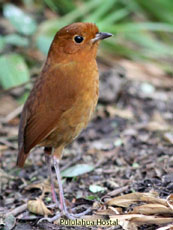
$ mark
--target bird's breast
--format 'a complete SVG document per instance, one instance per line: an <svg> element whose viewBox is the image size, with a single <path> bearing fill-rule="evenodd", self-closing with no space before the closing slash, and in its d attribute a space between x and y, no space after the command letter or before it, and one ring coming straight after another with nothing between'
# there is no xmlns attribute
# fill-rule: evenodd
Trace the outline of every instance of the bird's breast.
<svg viewBox="0 0 173 230"><path fill-rule="evenodd" d="M54 129L50 135L44 141L44 145L50 145L56 148L56 147L69 144L75 138L79 135L83 128L85 128L91 118L96 106L98 100L99 82L99 78L97 68L97 66L92 67L89 66L87 69L83 68L77 68L76 75L74 79L73 77L74 82L73 87L73 92L75 92L75 100L71 106L68 110L64 111L59 121ZM70 90L72 90L70 86Z"/></svg>
<svg viewBox="0 0 173 230"><path fill-rule="evenodd" d="M82 130L82 129L86 127L88 123L91 118L96 106L98 99L98 94L99 86L98 81L98 77L99 76L95 77L91 83L92 84L87 84L80 90L76 101L71 108L71 109L65 112L62 117L63 123L65 124L67 132L63 132L69 137L65 138L70 142L79 135L79 134Z"/></svg>

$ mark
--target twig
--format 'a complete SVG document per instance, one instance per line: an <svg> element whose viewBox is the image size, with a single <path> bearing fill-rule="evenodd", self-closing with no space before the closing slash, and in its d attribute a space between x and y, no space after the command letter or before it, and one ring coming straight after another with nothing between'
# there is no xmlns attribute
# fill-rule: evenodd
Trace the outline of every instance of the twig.
<svg viewBox="0 0 173 230"><path fill-rule="evenodd" d="M60 171L62 171L68 168L75 163L81 159L82 155L80 154L76 157L72 159L74 160L71 160L71 161L60 168Z"/></svg>
<svg viewBox="0 0 173 230"><path fill-rule="evenodd" d="M0 95L2 95L8 93L14 89L23 87L24 86L30 83L35 82L35 79L32 79L28 81L19 85L11 87L11 88L0 90Z"/></svg>
<svg viewBox="0 0 173 230"><path fill-rule="evenodd" d="M109 200L111 196L112 197L113 195L113 197L127 190L129 186L127 185L125 186L124 186L120 188L114 190L108 193L101 198L101 199L103 202L107 200L108 198Z"/></svg>
<svg viewBox="0 0 173 230"><path fill-rule="evenodd" d="M16 216L20 213L24 212L27 208L27 204L24 204L6 213L5 216L7 216L11 215Z"/></svg>
<svg viewBox="0 0 173 230"><path fill-rule="evenodd" d="M18 116L21 112L23 107L23 105L22 105L18 107L13 111L9 114L3 119L3 123L7 123L11 120Z"/></svg>
<svg viewBox="0 0 173 230"><path fill-rule="evenodd" d="M4 145L16 150L18 148L16 143L15 145L13 142L13 144L4 138L0 138L0 143L2 143Z"/></svg>
<svg viewBox="0 0 173 230"><path fill-rule="evenodd" d="M120 188L116 189L112 191L107 194L109 196L115 196L127 190L129 186L127 185L125 186L124 186Z"/></svg>

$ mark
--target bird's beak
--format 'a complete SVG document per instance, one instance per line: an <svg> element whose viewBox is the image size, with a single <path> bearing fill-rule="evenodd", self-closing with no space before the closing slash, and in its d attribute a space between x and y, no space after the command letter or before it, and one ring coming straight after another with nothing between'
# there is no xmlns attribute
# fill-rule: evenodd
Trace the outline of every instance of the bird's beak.
<svg viewBox="0 0 173 230"><path fill-rule="evenodd" d="M112 36L112 35L113 34L104 32L100 32L96 34L95 38L92 39L92 42L95 43L96 41L105 39Z"/></svg>

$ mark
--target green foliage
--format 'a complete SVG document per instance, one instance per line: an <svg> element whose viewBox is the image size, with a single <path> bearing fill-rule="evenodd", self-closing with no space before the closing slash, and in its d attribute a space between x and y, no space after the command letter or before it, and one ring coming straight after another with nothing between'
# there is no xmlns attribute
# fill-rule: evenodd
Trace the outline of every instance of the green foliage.
<svg viewBox="0 0 173 230"><path fill-rule="evenodd" d="M75 9L75 5L73 1L65 0L44 0L44 1L47 5L51 9L54 11L57 11L61 13L67 13L74 9Z"/></svg>
<svg viewBox="0 0 173 230"><path fill-rule="evenodd" d="M0 52L4 49L5 45L5 41L3 37L1 35L0 38Z"/></svg>
<svg viewBox="0 0 173 230"><path fill-rule="evenodd" d="M8 19L18 32L19 32L25 35L29 35L33 34L36 30L36 23L34 19L24 12L19 8L15 6L12 4L5 4L3 8L3 12L4 16Z"/></svg>
<svg viewBox="0 0 173 230"><path fill-rule="evenodd" d="M169 71L173 72L171 62L173 55L173 19L172 15L173 9L173 0L152 0L148 1L140 0L71 0L45 0L43 1L39 0L35 1L31 0L23 0L23 6L18 7L14 4L4 3L2 8L4 17L10 22L14 29L14 31L10 34L0 35L0 52L6 52L11 45L16 48L21 48L16 52L21 53L23 59L27 59L27 51L35 48L46 55L50 46L52 40L56 32L62 27L73 22L80 21L86 21L96 23L101 31L113 33L113 37L102 42L101 45L102 49L115 56L124 57L135 60L138 59L156 61ZM13 74L6 74L6 81L8 82L12 82L11 78L16 76L16 72ZM55 18L49 17L43 12L48 12L49 7L49 12L53 10ZM34 67L39 63L31 62L29 59L30 67ZM5 66L1 65L1 72L6 72L7 71ZM36 22L35 18L39 19L38 24ZM9 86L7 82L3 87ZM27 14L27 9L29 9L30 14ZM163 64L164 59L167 63Z"/></svg>
<svg viewBox="0 0 173 230"><path fill-rule="evenodd" d="M171 23L173 23L172 11L173 13L173 4L172 0L160 0L154 1L156 0L150 0L149 2L140 0L141 1L135 1L138 3L139 7L143 9L148 17L155 20L156 21L160 21L173 24Z"/></svg>
<svg viewBox="0 0 173 230"><path fill-rule="evenodd" d="M25 91L27 92L23 92L25 93L19 98L17 100L19 104L24 104L27 99L29 95L29 91Z"/></svg>
<svg viewBox="0 0 173 230"><path fill-rule="evenodd" d="M172 43L172 37L168 36L173 33L173 21L172 16L173 2L169 0L162 1L162 0L157 1L153 0L149 2L148 1L136 0L129 1L125 0L122 1L118 0L92 0L84 1L81 0L79 5L72 6L70 12L62 15L56 20L51 20L43 22L40 26L40 32L37 38L37 47L46 54L54 35L59 28L67 24L77 21L87 21L96 23L101 31L107 31L113 33L115 36L103 42L102 47L106 49L113 54L123 56L134 59L158 59L167 56L172 56L173 52ZM51 0L46 0L50 4L55 4L55 1ZM136 46L136 48L132 47L131 43ZM69 1L69 3L74 3L74 1ZM58 4L54 10L58 9Z"/></svg>
<svg viewBox="0 0 173 230"><path fill-rule="evenodd" d="M1 65L0 72L0 83L4 89L10 88L21 84L26 82L29 81L29 71L27 66L22 56L18 54L7 54L9 55L4 55L0 56L0 67Z"/></svg>
<svg viewBox="0 0 173 230"><path fill-rule="evenodd" d="M28 39L17 34L11 34L4 36L4 40L6 44L14 45L16 46L23 47L27 47L29 45L29 41Z"/></svg>
<svg viewBox="0 0 173 230"><path fill-rule="evenodd" d="M100 198L98 196L94 195L89 195L91 196L87 196L86 199L94 201L92 200L98 200L99 202Z"/></svg>

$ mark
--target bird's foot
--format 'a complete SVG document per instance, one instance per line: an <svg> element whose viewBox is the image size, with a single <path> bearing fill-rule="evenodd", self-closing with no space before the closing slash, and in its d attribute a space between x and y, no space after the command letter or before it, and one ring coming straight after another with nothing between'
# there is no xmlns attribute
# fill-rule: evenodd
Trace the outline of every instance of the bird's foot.
<svg viewBox="0 0 173 230"><path fill-rule="evenodd" d="M59 213L54 216L50 218L48 217L41 218L37 223L38 224L40 224L42 221L53 222L61 217L61 213Z"/></svg>
<svg viewBox="0 0 173 230"><path fill-rule="evenodd" d="M81 217L87 214L91 211L91 208L89 208L84 211L83 212L74 214L75 213L70 213L66 210L64 213L64 217L65 216L69 219L76 219ZM76 209L77 208L73 208L72 211L75 211Z"/></svg>
<svg viewBox="0 0 173 230"><path fill-rule="evenodd" d="M76 208L71 209L72 213L69 212L67 207L66 204L64 196L63 189L62 185L60 172L59 167L59 160L55 157L53 158L54 166L55 170L59 186L59 190L60 204L59 208L61 211L57 213L54 217L48 218L44 218L40 219L38 223L42 222L43 221L53 222L63 216L69 219L76 219L81 217L85 215L91 211L91 208L88 209L83 212L75 214L74 215L73 210L75 213L76 209ZM55 190L53 186L52 192L53 191L54 193L53 193L55 196ZM56 204L58 204L57 200L55 203ZM50 176L51 174L51 169L50 171ZM51 184L54 186L53 182Z"/></svg>
<svg viewBox="0 0 173 230"><path fill-rule="evenodd" d="M69 211L65 210L61 212L59 212L54 216L50 218L46 217L47 218L41 218L38 222L37 224L41 223L43 221L53 222L57 220L61 217L64 216L68 219L76 219L81 217L87 214L91 211L91 208L89 208L84 211L80 213L75 214L73 213L67 212ZM74 211L75 209L76 208L72 209Z"/></svg>

